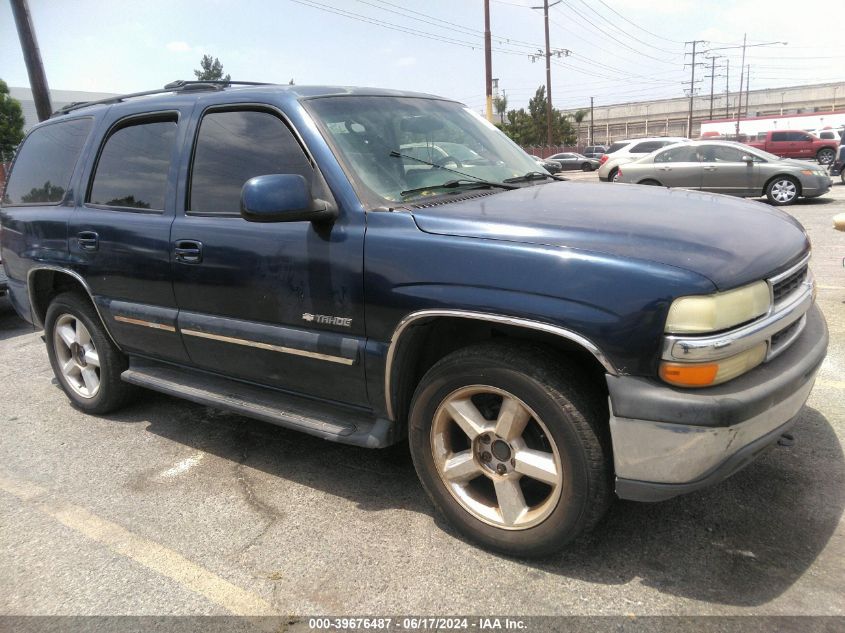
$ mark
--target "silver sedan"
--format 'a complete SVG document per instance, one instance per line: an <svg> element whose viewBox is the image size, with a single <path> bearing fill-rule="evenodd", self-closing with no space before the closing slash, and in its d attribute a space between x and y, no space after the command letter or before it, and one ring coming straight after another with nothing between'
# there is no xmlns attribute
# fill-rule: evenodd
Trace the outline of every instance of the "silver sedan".
<svg viewBox="0 0 845 633"><path fill-rule="evenodd" d="M816 197L828 192L832 184L829 174L817 165L796 160L786 159L738 143L719 141L693 141L667 147L621 167L617 182L687 188L744 197L757 197L765 195L772 205L788 205L800 197Z"/></svg>

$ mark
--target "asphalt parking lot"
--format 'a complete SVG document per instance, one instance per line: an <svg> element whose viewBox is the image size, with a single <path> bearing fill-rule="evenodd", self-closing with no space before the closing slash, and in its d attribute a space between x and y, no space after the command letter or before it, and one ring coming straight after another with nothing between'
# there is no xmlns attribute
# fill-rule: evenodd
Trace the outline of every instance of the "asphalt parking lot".
<svg viewBox="0 0 845 633"><path fill-rule="evenodd" d="M687 615L845 615L842 588L845 584L845 463L842 446L845 435L845 236L831 229L831 216L845 211L845 187L837 182L829 195L787 209L805 225L815 245L813 265L819 287L818 299L830 326L831 348L790 446L775 447L742 472L715 488L658 504L617 503L595 532L560 554L541 561L517 560L489 554L462 541L432 512L404 448L373 451L337 445L280 428L149 392L121 413L98 419L73 409L55 383L40 336L17 318L6 299L0 299L0 425L0 615L354 614ZM575 172L566 176L577 180L597 177Z"/></svg>

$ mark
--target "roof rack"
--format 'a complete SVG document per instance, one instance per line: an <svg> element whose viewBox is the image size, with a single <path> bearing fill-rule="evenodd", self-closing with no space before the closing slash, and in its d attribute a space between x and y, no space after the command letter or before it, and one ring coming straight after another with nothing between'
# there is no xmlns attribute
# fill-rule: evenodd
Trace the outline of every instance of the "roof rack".
<svg viewBox="0 0 845 633"><path fill-rule="evenodd" d="M163 89L124 94L100 100L81 102L74 102L55 111L51 116L63 115L81 108L96 105L107 105L121 102L127 99L164 93L209 90L221 90L232 85L243 85L250 86L273 85L265 82L257 82L226 80L176 80L165 85Z"/></svg>

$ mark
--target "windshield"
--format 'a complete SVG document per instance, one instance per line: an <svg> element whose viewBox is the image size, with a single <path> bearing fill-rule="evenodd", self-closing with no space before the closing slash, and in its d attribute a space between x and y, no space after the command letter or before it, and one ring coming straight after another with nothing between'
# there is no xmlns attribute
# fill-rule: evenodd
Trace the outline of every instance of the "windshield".
<svg viewBox="0 0 845 633"><path fill-rule="evenodd" d="M532 158L491 124L467 108L457 103L424 98L377 96L343 96L312 99L305 103L358 185L367 189L368 197L395 202L411 202L430 195L452 195L461 189L454 185L444 190L443 185L460 178L460 186L472 186L473 180L499 183L507 179L538 172L538 165Z"/></svg>

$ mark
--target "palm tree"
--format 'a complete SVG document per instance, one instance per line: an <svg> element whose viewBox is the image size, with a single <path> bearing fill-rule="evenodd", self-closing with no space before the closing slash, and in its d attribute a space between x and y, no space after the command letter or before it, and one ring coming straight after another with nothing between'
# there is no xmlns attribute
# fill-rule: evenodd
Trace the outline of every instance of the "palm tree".
<svg viewBox="0 0 845 633"><path fill-rule="evenodd" d="M576 143L580 142L581 136L581 123L589 111L586 109L579 109L573 114L573 118L577 125L577 139Z"/></svg>
<svg viewBox="0 0 845 633"><path fill-rule="evenodd" d="M504 122L504 116L507 110L508 100L506 95L503 91L502 96L494 98L493 102L494 108L496 112L500 117L500 123L503 124Z"/></svg>

